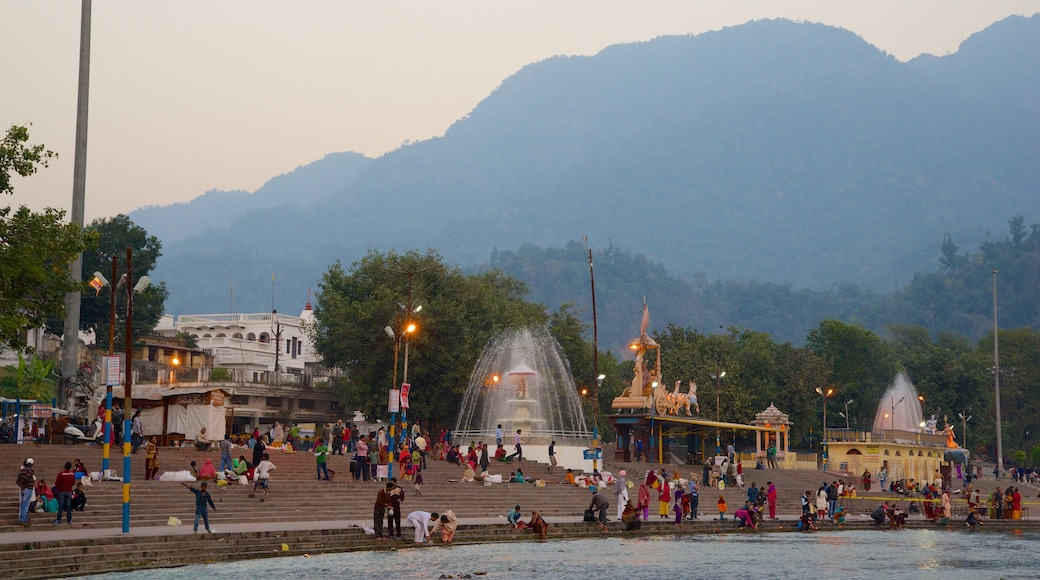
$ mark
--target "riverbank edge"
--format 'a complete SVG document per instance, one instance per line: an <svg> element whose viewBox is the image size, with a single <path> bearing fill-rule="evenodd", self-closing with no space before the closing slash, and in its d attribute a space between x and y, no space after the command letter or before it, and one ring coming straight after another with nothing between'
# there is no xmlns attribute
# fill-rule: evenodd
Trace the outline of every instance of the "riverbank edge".
<svg viewBox="0 0 1040 580"><path fill-rule="evenodd" d="M132 536L114 536L46 541L8 542L0 548L6 555L5 576L16 578L51 578L125 572L146 569L171 568L197 564L220 563L271 557L288 557L373 550L436 549L441 545L438 537L434 546L418 546L412 542L412 528L405 528L403 540L379 540L366 534L355 524L345 527L326 527L315 521L313 527L281 531L247 531L196 535L179 533ZM593 538L685 537L697 535L800 532L794 519L766 522L758 532L737 528L733 521L702 520L679 525L666 521L648 521L636 532L623 532L616 521L603 533L598 524L579 522L552 522L548 540L539 540L532 532L497 523L460 523L454 544L475 544ZM988 521L974 532L1040 532L1040 521L1018 520ZM880 528L869 521L853 521L841 526L824 523L817 533L827 534ZM939 526L924 520L914 520L908 528L942 531L967 530L962 522L952 522L947 526Z"/></svg>

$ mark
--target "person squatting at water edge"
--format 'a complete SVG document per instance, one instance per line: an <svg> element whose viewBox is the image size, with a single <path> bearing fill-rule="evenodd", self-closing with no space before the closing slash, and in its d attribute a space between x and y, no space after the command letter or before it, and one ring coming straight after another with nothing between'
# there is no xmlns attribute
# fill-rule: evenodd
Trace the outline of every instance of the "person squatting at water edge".
<svg viewBox="0 0 1040 580"><path fill-rule="evenodd" d="M429 526L430 522L439 520L439 514L435 512L431 513L423 511L413 511L406 516L405 523L411 524L414 529L414 543L418 545L422 545L431 543Z"/></svg>

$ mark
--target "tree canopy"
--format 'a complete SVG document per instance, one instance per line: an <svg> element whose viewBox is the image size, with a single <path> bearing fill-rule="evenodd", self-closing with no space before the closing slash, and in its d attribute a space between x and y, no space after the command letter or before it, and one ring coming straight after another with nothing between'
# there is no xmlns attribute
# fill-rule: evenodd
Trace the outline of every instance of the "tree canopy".
<svg viewBox="0 0 1040 580"><path fill-rule="evenodd" d="M67 292L82 290L82 283L69 279L68 265L76 255L96 238L75 225L64 222L65 211L48 208L41 212L35 212L24 206L14 209L8 206L0 208L0 348L24 348L26 329L43 327L48 319L59 318L64 315L64 302ZM0 145L0 193L13 193L13 175L29 176L55 156L41 145L27 145L28 131L26 127L12 125Z"/></svg>
<svg viewBox="0 0 1040 580"><path fill-rule="evenodd" d="M338 384L339 397L350 408L359 409L371 417L386 417L387 394L392 382L395 346L399 355L398 383L403 382L403 359L406 347L409 353L408 378L411 385L409 419L444 422L456 412L477 359L490 338L503 329L526 325L546 325L547 319L543 306L525 302L526 286L496 271L466 276L456 267L448 265L433 249L423 253L413 250L403 254L370 252L347 271L337 262L324 274L314 307L315 325L312 330L315 345L327 365L345 370L347 377ZM416 323L418 329L405 337L405 321ZM384 328L390 326L396 338L389 338ZM408 317L409 304L413 313Z"/></svg>
<svg viewBox="0 0 1040 580"><path fill-rule="evenodd" d="M89 281L96 270L106 278L111 278L111 262L113 258L117 259L117 276L122 276L126 270L126 248L132 248L133 284L143 276L151 274L161 253L162 244L157 237L149 235L145 229L137 225L126 215L121 214L114 217L97 219L87 226L86 230L99 239L96 251L85 252L83 258L83 274ZM80 330L95 330L98 347L108 347L110 300L111 286L97 291L86 291L81 294ZM168 291L164 282L153 283L145 291L134 298L133 332L135 337L140 337L151 332L163 314ZM121 351L125 343L126 294L124 290L116 289L115 347L117 352ZM112 285L118 280L109 280Z"/></svg>

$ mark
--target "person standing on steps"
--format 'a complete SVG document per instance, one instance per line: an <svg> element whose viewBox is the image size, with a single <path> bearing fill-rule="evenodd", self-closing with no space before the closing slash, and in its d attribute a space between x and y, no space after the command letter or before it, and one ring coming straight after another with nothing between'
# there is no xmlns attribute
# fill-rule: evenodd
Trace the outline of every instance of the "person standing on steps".
<svg viewBox="0 0 1040 580"><path fill-rule="evenodd" d="M513 457L517 457L517 461L523 461L522 449L521 440L521 429L517 429L514 439L514 445L515 451L507 457L507 461L511 461Z"/></svg>
<svg viewBox="0 0 1040 580"><path fill-rule="evenodd" d="M396 536L399 539L403 539L401 528L401 503L404 499L404 490L398 485L397 478L391 478L390 483L393 485L389 491L390 501L390 507L387 511L388 537L392 539Z"/></svg>
<svg viewBox="0 0 1040 580"><path fill-rule="evenodd" d="M547 468L547 471L552 472L553 468L557 465L557 461L555 451L555 447L556 443L554 439L550 444L548 448L548 455L550 464Z"/></svg>
<svg viewBox="0 0 1040 580"><path fill-rule="evenodd" d="M227 434L218 444L219 451L221 456L219 469L221 472L232 469L232 460L233 444L230 438Z"/></svg>
<svg viewBox="0 0 1040 580"><path fill-rule="evenodd" d="M136 454L143 442L143 424L140 418L141 409L136 409L131 420L131 437L132 453Z"/></svg>
<svg viewBox="0 0 1040 580"><path fill-rule="evenodd" d="M696 479L692 473L687 488L687 495L690 500L690 519L697 519L697 514L699 499L699 490Z"/></svg>
<svg viewBox="0 0 1040 580"><path fill-rule="evenodd" d="M253 447L252 458L252 464L254 467L258 465L262 461L264 453L265 453L266 445L263 437L257 438Z"/></svg>
<svg viewBox="0 0 1040 580"><path fill-rule="evenodd" d="M264 490L264 496L260 501L265 502L268 493L269 485L270 472L276 469L276 466L270 461L269 454L263 453L261 462L255 466L255 473L256 479L253 490L248 497L255 498L257 488L262 487Z"/></svg>
<svg viewBox="0 0 1040 580"><path fill-rule="evenodd" d="M770 520L776 520L777 492L775 485L769 480L767 491L767 501Z"/></svg>
<svg viewBox="0 0 1040 580"><path fill-rule="evenodd" d="M29 507L34 491L34 487L36 478L34 474L34 460L30 458L25 459L17 477L17 484L20 490L19 517L18 524L26 526L30 525L28 514Z"/></svg>
<svg viewBox="0 0 1040 580"><path fill-rule="evenodd" d="M343 454L343 443L344 445L343 437L345 428L343 420L341 418L331 429L332 438L333 442L332 447L333 453Z"/></svg>
<svg viewBox="0 0 1040 580"><path fill-rule="evenodd" d="M620 521L625 508L629 501L629 497L627 489L627 473L625 470L621 470L618 477L615 480L615 487L614 492L616 500L618 519Z"/></svg>
<svg viewBox="0 0 1040 580"><path fill-rule="evenodd" d="M186 482L180 482L188 489L195 494L195 513L193 533L197 533L200 516L203 520L207 534L214 532L210 527L208 519L208 508L216 509L211 496L207 490L207 483L203 481L198 489L192 487Z"/></svg>
<svg viewBox="0 0 1040 580"><path fill-rule="evenodd" d="M318 445L315 449L317 479L322 480L329 481L329 472L327 464L327 457L329 453L329 448L322 439L317 440Z"/></svg>
<svg viewBox="0 0 1040 580"><path fill-rule="evenodd" d="M72 525L72 495L76 482L75 474L72 470L72 462L66 462L63 470L57 474L55 481L55 489L59 506L56 519L52 522L55 524L61 524L61 516L63 512L67 512L67 524Z"/></svg>
<svg viewBox="0 0 1040 580"><path fill-rule="evenodd" d="M499 446L503 445L503 437L502 424L498 424L496 430L496 445Z"/></svg>
<svg viewBox="0 0 1040 580"><path fill-rule="evenodd" d="M373 524L376 538L380 540L388 539L384 534L384 521L387 509L390 507L390 492L393 488L394 484L388 481L377 493L377 497L374 505L373 518Z"/></svg>
<svg viewBox="0 0 1040 580"><path fill-rule="evenodd" d="M159 470L158 449L154 436L149 438L146 448L146 456L145 465L146 471L145 476L145 480L150 480L155 479L158 475Z"/></svg>

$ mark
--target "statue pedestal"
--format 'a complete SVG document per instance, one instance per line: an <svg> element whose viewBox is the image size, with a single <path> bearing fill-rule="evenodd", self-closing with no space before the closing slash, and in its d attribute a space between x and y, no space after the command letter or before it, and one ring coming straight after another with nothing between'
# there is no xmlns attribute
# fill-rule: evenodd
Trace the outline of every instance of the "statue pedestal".
<svg viewBox="0 0 1040 580"><path fill-rule="evenodd" d="M538 402L531 399L509 399L505 401L506 407L509 412L509 416L498 420L504 425L509 425L509 433L515 433L517 429L522 430L522 438L526 441L525 432L529 436L540 429L542 425L545 421L535 416L537 413Z"/></svg>

